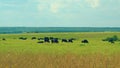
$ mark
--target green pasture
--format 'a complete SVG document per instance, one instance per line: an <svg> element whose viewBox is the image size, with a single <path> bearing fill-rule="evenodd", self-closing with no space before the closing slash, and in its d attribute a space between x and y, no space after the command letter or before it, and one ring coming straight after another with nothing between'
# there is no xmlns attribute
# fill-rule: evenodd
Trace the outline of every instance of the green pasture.
<svg viewBox="0 0 120 68"><path fill-rule="evenodd" d="M75 32L71 32L67 33L31 33L15 34L0 34L0 54L12 53L21 54L27 54L25 53L32 54L48 54L55 55L53 54L59 55L68 53L66 54L75 54L79 55L88 54L96 54L98 53L108 55L116 54L120 54L120 41L117 41L113 44L112 44L108 42L103 41L101 40L107 37L110 37L114 35L117 35L120 39L120 32L79 32L73 33ZM76 40L71 43L64 43L60 41L62 40L59 40L59 43L40 43L42 44L36 43L39 41L37 40L31 40L32 37L42 38L47 37L52 37L61 38L59 39L64 38L68 39L71 38L76 38ZM88 44L84 44L80 42L83 40L86 39L90 42ZM29 39L25 40L20 40L19 37L26 37ZM7 40L2 40L2 38L4 38Z"/></svg>

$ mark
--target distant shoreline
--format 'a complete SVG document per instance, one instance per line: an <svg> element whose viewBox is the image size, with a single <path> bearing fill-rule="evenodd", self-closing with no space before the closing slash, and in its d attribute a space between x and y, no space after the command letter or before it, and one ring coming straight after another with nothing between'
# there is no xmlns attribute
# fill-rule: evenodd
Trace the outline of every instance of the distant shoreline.
<svg viewBox="0 0 120 68"><path fill-rule="evenodd" d="M59 32L120 32L120 27L0 27L0 34L13 34L26 33L53 33L56 32L54 33Z"/></svg>

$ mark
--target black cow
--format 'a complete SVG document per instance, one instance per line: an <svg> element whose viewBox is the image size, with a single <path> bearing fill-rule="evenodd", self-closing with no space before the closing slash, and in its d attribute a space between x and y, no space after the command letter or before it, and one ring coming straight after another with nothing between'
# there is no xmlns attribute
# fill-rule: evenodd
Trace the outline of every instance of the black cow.
<svg viewBox="0 0 120 68"><path fill-rule="evenodd" d="M51 38L51 43L59 43L58 38L53 38L52 40Z"/></svg>
<svg viewBox="0 0 120 68"><path fill-rule="evenodd" d="M68 43L69 42L73 43L73 39L68 39Z"/></svg>
<svg viewBox="0 0 120 68"><path fill-rule="evenodd" d="M36 37L33 37L31 38L32 40L37 39Z"/></svg>
<svg viewBox="0 0 120 68"><path fill-rule="evenodd" d="M62 42L68 42L67 39L62 39Z"/></svg>
<svg viewBox="0 0 120 68"><path fill-rule="evenodd" d="M70 38L69 40L68 38L68 42L74 43L73 42L73 40L77 40L74 38Z"/></svg>
<svg viewBox="0 0 120 68"><path fill-rule="evenodd" d="M85 40L80 41L83 43L89 43L88 40L85 39Z"/></svg>
<svg viewBox="0 0 120 68"><path fill-rule="evenodd" d="M49 44L50 40L49 37L44 37L44 42L48 42Z"/></svg>

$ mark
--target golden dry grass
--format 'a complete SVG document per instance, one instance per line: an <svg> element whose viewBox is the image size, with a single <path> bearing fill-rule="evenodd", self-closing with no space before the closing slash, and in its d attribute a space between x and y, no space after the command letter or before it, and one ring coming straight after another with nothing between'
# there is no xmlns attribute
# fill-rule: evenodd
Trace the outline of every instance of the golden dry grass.
<svg viewBox="0 0 120 68"><path fill-rule="evenodd" d="M120 68L120 55L116 54L111 56L107 55L98 54L88 55L79 55L71 54L59 55L55 55L39 54L34 55L32 54L14 54L10 53L8 54L4 54L0 55L0 68Z"/></svg>

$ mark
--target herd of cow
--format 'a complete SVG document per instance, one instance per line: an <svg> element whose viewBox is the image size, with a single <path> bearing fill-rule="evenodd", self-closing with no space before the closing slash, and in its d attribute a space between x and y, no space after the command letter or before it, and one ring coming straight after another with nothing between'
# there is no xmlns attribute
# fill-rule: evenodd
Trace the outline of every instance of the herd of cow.
<svg viewBox="0 0 120 68"><path fill-rule="evenodd" d="M37 40L40 40L36 43L51 43L49 42L54 43L59 43L60 41L63 42L67 42L65 43L69 42L67 43L73 43L73 41L77 39L73 38L66 39L65 38L63 39L64 38L60 39L61 38L48 37L40 38L32 37L31 40L39 39ZM88 40L84 40L80 41L83 43L88 43ZM23 38L22 40L26 39L27 38Z"/></svg>
<svg viewBox="0 0 120 68"><path fill-rule="evenodd" d="M73 43L74 40L78 40L75 38L71 38L67 39L65 38L59 38L49 37L39 38L35 37L31 37L31 40L38 40L37 44L38 43L55 43L64 42L69 43ZM114 35L115 36L108 37L104 39L101 40L103 41L107 41L111 43L115 43L116 41L120 41L120 38L119 40L118 36ZM85 39L80 42L82 43L88 43L90 42L86 39ZM19 37L20 40L27 40L29 38L23 37ZM3 38L1 39L5 41L6 39L7 38Z"/></svg>
<svg viewBox="0 0 120 68"><path fill-rule="evenodd" d="M70 39L61 38L63 39L51 37L46 37L42 38L32 37L31 40L40 40L36 43L59 43L60 41L63 42L70 43L74 43L72 42L77 39L74 38L68 38ZM88 40L85 39L80 42L84 43L89 43ZM25 37L19 37L20 40L27 40L27 38ZM1 39L5 41L7 39L3 38Z"/></svg>
<svg viewBox="0 0 120 68"><path fill-rule="evenodd" d="M40 39L40 38L37 40L41 40L37 43L41 43L45 42L46 43L47 42L48 43L52 42L50 43L59 43L60 38L59 40L59 38L48 37L45 37L43 38ZM62 42L69 42L73 43L73 40L76 40L72 38L70 39L62 39L61 38ZM44 41L41 41L42 39Z"/></svg>

